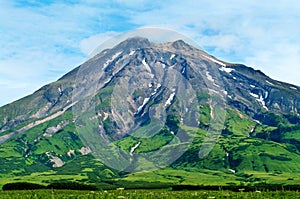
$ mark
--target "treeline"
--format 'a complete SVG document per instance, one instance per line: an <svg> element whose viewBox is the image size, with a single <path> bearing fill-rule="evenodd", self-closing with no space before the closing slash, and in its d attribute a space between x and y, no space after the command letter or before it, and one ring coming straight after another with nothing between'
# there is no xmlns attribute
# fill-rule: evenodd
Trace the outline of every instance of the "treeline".
<svg viewBox="0 0 300 199"><path fill-rule="evenodd" d="M18 182L16 183L8 183L4 185L3 185L2 189L3 191L10 190L26 190L45 189L54 189L73 190L98 190L97 186L85 184L74 182L58 182L52 183L46 186L44 185L34 183L22 182Z"/></svg>
<svg viewBox="0 0 300 199"><path fill-rule="evenodd" d="M74 190L104 190L102 189L108 190L112 190L116 189L120 187L127 189L159 189L170 188L173 184L168 183L152 182L138 181L127 183L129 182L123 181L103 180L105 181L99 182L95 185L88 184L76 182L54 182L48 185L44 185L33 183L24 182L8 183L4 185L3 184L2 190L25 190L46 189L53 189Z"/></svg>
<svg viewBox="0 0 300 199"><path fill-rule="evenodd" d="M176 191L191 190L210 190L214 191L225 190L237 192L245 192L264 191L300 191L300 185L273 185L263 184L265 185L249 186L227 185L228 186L216 186L196 185L178 185L172 186L172 190Z"/></svg>
<svg viewBox="0 0 300 199"><path fill-rule="evenodd" d="M218 186L196 185L175 185L159 183L155 183L143 182L139 181L139 182L126 183L128 186L119 186L124 184L119 182L120 184L112 186L108 189L115 189L118 187L122 187L126 189L162 189L171 188L175 191L192 190L207 190L215 191L224 190L238 192L243 192L266 191L300 191L300 185L276 185L268 184L256 185L244 186L234 185ZM18 182L16 183L8 183L2 186L3 191L12 190L24 190L47 189L52 189L75 190L89 190L93 191L100 190L103 188L92 185L75 182L55 182L48 185L44 185L32 183L24 182Z"/></svg>

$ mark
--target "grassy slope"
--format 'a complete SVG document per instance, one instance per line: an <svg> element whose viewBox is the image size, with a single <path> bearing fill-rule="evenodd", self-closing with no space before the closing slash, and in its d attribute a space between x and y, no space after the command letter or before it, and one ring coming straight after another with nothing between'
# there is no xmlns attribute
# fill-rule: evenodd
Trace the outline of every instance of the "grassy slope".
<svg viewBox="0 0 300 199"><path fill-rule="evenodd" d="M92 156L81 156L78 151L83 145L76 134L76 130L72 122L72 112L68 111L63 115L46 123L37 126L20 135L15 139L2 144L0 152L1 175L0 184L19 180L45 183L57 180L71 180L96 182L112 178L123 181L140 181L191 184L219 185L249 183L259 183L263 182L270 183L300 184L299 178L300 164L299 151L289 143L285 142L286 138L299 140L299 130L295 129L282 133L282 143L276 142L269 137L263 139L260 135L270 135L278 129L278 127L266 126L258 124L244 114L232 109L227 110L226 128L221 135L209 155L202 159L198 158L199 149L206 134L210 119L210 109L208 105L203 105L200 111L201 128L196 128L185 126L177 126L195 136L193 141L186 153L169 167L154 171L147 171L147 168L153 168L152 164L142 159L138 160L146 171L126 175L120 178L117 173L94 161ZM164 131L160 131L153 136L145 138L127 137L115 143L127 152L139 142L143 143L136 149L135 153L141 153L155 150L165 145L174 137L170 132L171 127L167 126ZM53 154L58 156L67 164L60 168L53 169L50 162L45 157L45 151L49 151ZM49 127L58 125L62 121L69 121L69 125L51 137L44 137L45 130ZM70 157L66 153L71 149L75 149L75 154ZM30 150L29 158L23 158L27 155L25 148ZM136 135L143 134L143 129L139 129ZM107 105L98 108L105 108L109 105L107 101ZM228 169L236 170L235 174ZM106 102L106 98L102 98L102 102Z"/></svg>

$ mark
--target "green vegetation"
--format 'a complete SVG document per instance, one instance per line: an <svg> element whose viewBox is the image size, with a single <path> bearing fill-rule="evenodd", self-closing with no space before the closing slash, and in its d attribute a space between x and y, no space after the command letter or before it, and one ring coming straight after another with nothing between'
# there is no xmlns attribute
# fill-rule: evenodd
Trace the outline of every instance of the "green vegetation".
<svg viewBox="0 0 300 199"><path fill-rule="evenodd" d="M7 190L28 190L45 189L46 187L46 186L38 184L25 182L17 182L15 183L8 183L4 185L3 184L2 190L6 191Z"/></svg>
<svg viewBox="0 0 300 199"><path fill-rule="evenodd" d="M94 191L54 190L45 190L23 191L4 191L0 192L1 199L8 199L17 198L21 199L38 198L48 199L57 198L79 198L84 199L99 198L112 199L119 198L117 199L127 198L154 199L159 198L164 199L193 198L197 199L201 198L205 199L210 198L210 199L217 198L255 198L259 199L270 198L274 199L285 198L297 198L299 193L296 191L262 191L244 192L242 189L238 192L219 190L221 191L208 191L204 190L200 191L182 191L160 190L126 190L120 189L116 190L100 191Z"/></svg>
<svg viewBox="0 0 300 199"><path fill-rule="evenodd" d="M229 107L226 111L226 119L223 126L214 127L222 133L214 138L207 134L213 115L216 120L223 120L222 107L211 107L206 101L211 97L205 93L199 94L199 100L201 104L199 111L199 117L200 123L198 127L187 126L180 123L180 117L176 111L176 103L168 109L166 123L154 119L143 124L128 135L118 140L113 140L114 149L113 154L119 148L127 153L144 154L151 152L164 151L157 156L150 157L158 162L151 162L144 156L132 156L135 160L134 166L138 172L130 173L116 171L104 165L90 154L83 154L81 150L84 146L80 132L89 132L84 136L90 140L99 139L95 126L103 126L107 133L114 135L115 131L113 120L109 116L105 116L104 112L110 112L110 95L113 90L113 86L107 86L94 98L100 102L95 108L97 113L86 112L74 124L72 110L68 110L62 115L52 120L36 126L2 144L0 150L0 186L9 183L28 182L46 185L51 183L64 182L90 183L103 189L114 189L118 187L133 188L165 188L175 185L206 185L225 186L232 185L237 186L244 185L253 186L259 184L268 184L287 185L300 184L300 134L299 117L294 115L278 115L266 112L265 118L257 118L261 123L255 121L244 113ZM162 169L157 168L156 163L165 161L170 154L167 149L169 145L176 146L179 153L183 152L183 155L170 165ZM210 153L203 158L199 158L199 149L205 145L212 146ZM52 161L53 157L61 159L62 164L58 166ZM181 151L180 147L187 143L186 139L190 140L187 150ZM180 131L186 136L180 137L176 134ZM18 128L29 122L25 120ZM80 128L80 119L85 122ZM63 128L57 128L60 124Z"/></svg>

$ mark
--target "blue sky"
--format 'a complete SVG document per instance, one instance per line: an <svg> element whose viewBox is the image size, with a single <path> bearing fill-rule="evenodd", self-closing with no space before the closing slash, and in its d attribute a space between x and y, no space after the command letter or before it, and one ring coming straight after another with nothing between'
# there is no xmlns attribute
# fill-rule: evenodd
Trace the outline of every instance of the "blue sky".
<svg viewBox="0 0 300 199"><path fill-rule="evenodd" d="M264 72L269 76L275 79L295 84L300 86L300 75L299 71L300 65L300 3L296 0L251 0L247 1L229 0L225 1L221 0L211 1L207 0L191 1L174 1L138 0L134 1L116 0L105 1L91 0L68 0L64 1L46 0L0 0L0 106L32 93L43 85L57 79L86 60L94 49L104 41L118 34L143 27L157 27L175 30L193 39L207 52L225 61L242 63Z"/></svg>

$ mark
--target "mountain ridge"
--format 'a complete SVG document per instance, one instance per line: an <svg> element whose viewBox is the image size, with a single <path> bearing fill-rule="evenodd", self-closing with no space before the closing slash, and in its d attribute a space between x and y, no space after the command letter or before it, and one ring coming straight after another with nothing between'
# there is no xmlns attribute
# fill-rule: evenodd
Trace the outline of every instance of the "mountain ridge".
<svg viewBox="0 0 300 199"><path fill-rule="evenodd" d="M31 96L37 94L42 93L43 100L47 102L46 106L35 114L31 116L32 119L39 118L39 115L45 116L43 109L49 109L51 114L67 105L72 99L64 99L65 103L60 105L59 107L55 107L60 99L68 95L72 95L72 87L60 91L62 85L68 88L69 84L68 86L63 85L64 81L70 81L70 79L74 79L75 74L78 73L79 69L83 64L58 79L58 81L44 86L32 94L21 99L16 101L17 104L21 100L25 100ZM222 67L220 70L225 74L231 74L232 70L234 73L234 68L238 68L239 72L243 72L242 75L247 78L255 73L259 74L262 77L267 78L266 83L262 86L271 88L273 91L283 86L282 84L289 86L289 93L296 90L299 90L299 87L290 84L279 82L268 77L262 72L240 64L230 64L221 61L212 56L209 55L203 51L198 51L203 54L205 60L213 61L213 62ZM148 39L140 37L135 37L126 40L122 42L113 48L111 50L115 53L114 49L123 48L125 47L130 49L133 45L137 50L142 47L150 48L154 45L154 47L162 46L153 43L150 43ZM181 40L178 41L166 43L163 45L171 46L175 49L179 47L185 51L187 47L190 50L195 50L195 49ZM57 86L58 95L57 93L56 96L59 100L55 101L57 99L49 99L53 91L49 92L48 88L56 84L62 84ZM105 57L105 53L108 50L104 50L93 58L85 62L88 63L94 59L99 59L98 56ZM5 113L6 107L15 106L11 103L2 107L2 112ZM286 110L284 111L281 109L282 112L288 113L294 111L298 114L297 110ZM250 94L256 98L258 93L250 93ZM266 103L259 99L255 99L263 104ZM260 92L254 89L255 85L250 85L256 92ZM1 125L0 131L3 131L3 124ZM32 103L36 106L35 100L28 99L35 102ZM15 122L18 124L22 122L23 121ZM228 67L224 71L223 68ZM241 74L235 73L237 76ZM74 82L70 83L74 85ZM4 130L9 130L7 129L4 128ZM47 107L51 105L51 107ZM298 106L299 108L299 101Z"/></svg>
<svg viewBox="0 0 300 199"><path fill-rule="evenodd" d="M90 181L100 180L104 178L125 177L113 169L134 172L140 172L163 167L181 172L191 171L212 172L218 170L219 178L235 177L242 181L256 182L266 179L276 180L276 175L292 176L300 174L300 167L297 163L300 159L299 123L300 97L299 87L271 79L260 71L240 64L231 64L220 60L180 40L161 44L150 42L147 38L129 38L110 49L106 49L60 78L57 81L44 86L32 94L10 104L0 107L0 155L4 161L15 161L13 168L2 167L2 171L14 176L15 171L21 175L34 173L33 169L40 165L36 172L50 171L57 174L67 172L70 165L79 164L85 168L84 164L75 161L85 156L94 161L98 159L107 161L102 162L100 170L88 164L89 173L76 167ZM202 149L208 149L204 156L199 159L199 155ZM289 166L279 166L284 162L291 162ZM211 137L206 134L211 131L217 133ZM133 175L127 175L124 179L133 179ZM113 162L106 160L107 156L111 156ZM96 153L99 149L103 154ZM159 170L155 175L161 175ZM22 168L25 161L27 166ZM117 106L124 103L124 107ZM191 179L186 181L192 183Z"/></svg>

